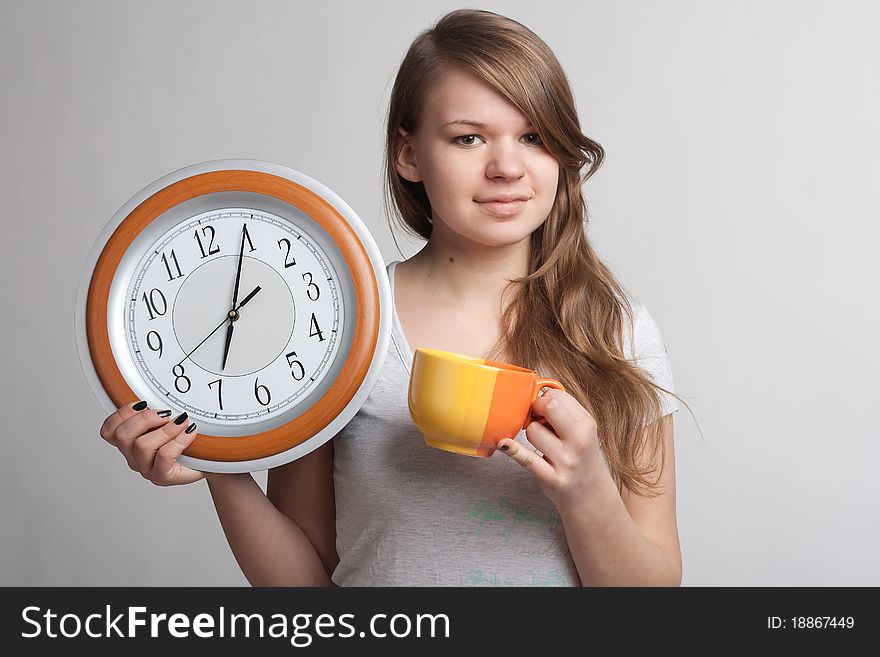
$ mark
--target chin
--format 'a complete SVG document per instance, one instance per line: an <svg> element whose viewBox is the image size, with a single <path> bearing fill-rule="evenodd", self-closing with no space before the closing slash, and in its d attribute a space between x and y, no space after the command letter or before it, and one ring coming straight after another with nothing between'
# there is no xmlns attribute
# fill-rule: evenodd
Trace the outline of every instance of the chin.
<svg viewBox="0 0 880 657"><path fill-rule="evenodd" d="M466 218L465 223L456 222L452 224L442 221L447 230L460 238L483 246L497 248L508 247L518 244L527 238L545 222L527 213L507 218L493 217L483 213L472 214L462 214Z"/></svg>
<svg viewBox="0 0 880 657"><path fill-rule="evenodd" d="M472 235L467 235L468 238L475 242L491 247L507 247L516 245L529 238L535 228L509 225L502 227L495 226L493 230L488 230Z"/></svg>

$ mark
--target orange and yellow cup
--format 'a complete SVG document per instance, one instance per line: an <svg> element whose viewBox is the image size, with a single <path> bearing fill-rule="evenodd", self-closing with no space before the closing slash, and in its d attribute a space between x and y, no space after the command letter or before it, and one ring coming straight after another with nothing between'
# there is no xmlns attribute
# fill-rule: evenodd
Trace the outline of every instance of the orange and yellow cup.
<svg viewBox="0 0 880 657"><path fill-rule="evenodd" d="M531 405L544 387L564 390L563 384L554 379L539 377L535 371L507 364L435 349L417 348L414 354L408 396L410 414L416 426L423 435L426 445L454 453L485 457L491 456L500 440L514 437L532 420L543 421L532 416Z"/></svg>

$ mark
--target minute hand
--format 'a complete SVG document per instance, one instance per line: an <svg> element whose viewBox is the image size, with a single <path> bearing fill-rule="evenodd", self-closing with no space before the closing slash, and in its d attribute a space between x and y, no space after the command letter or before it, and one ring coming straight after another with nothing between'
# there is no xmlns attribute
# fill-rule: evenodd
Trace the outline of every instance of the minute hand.
<svg viewBox="0 0 880 657"><path fill-rule="evenodd" d="M227 332L224 349L221 370L225 370L226 365L231 343L233 336L235 319L234 312L238 299L239 288L243 261L243 254L245 238L247 234L246 224L243 224L241 244L234 284L234 288L232 302L233 312L229 313L230 317Z"/></svg>
<svg viewBox="0 0 880 657"><path fill-rule="evenodd" d="M242 268L245 237L247 234L246 224L243 224L242 237L239 256L237 266L232 303L232 307L235 308L237 302Z"/></svg>
<svg viewBox="0 0 880 657"><path fill-rule="evenodd" d="M215 333L221 328L222 328L229 319L227 317L214 329L194 348L177 364L180 365L184 362ZM262 288L258 286L244 298L235 310L239 310L257 294Z"/></svg>

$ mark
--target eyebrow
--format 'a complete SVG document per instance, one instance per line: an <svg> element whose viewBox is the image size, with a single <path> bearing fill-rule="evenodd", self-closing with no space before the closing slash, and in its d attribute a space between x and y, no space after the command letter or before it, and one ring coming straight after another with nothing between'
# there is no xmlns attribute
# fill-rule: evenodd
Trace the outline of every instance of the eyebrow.
<svg viewBox="0 0 880 657"><path fill-rule="evenodd" d="M443 128L454 125L465 125L475 127L479 129L485 129L488 127L486 124L476 121L468 119L457 119L446 123L442 126ZM527 120L519 128L525 128L533 126L531 122Z"/></svg>

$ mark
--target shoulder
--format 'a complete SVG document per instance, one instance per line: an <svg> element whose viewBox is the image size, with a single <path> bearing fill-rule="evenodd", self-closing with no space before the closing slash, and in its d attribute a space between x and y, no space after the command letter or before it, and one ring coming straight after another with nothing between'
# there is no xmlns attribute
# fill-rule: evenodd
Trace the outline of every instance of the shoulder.
<svg viewBox="0 0 880 657"><path fill-rule="evenodd" d="M672 373L671 358L659 326L644 302L630 295L627 300L631 313L624 312L623 325L623 345L625 357L649 375L654 383L670 391L675 392ZM662 398L664 412L670 412L678 408L674 398L663 393Z"/></svg>
<svg viewBox="0 0 880 657"><path fill-rule="evenodd" d="M624 353L626 357L638 359L651 355L656 355L658 351L668 353L661 334L660 328L644 302L634 296L626 296L626 302L621 304L623 311L623 325L622 329Z"/></svg>

